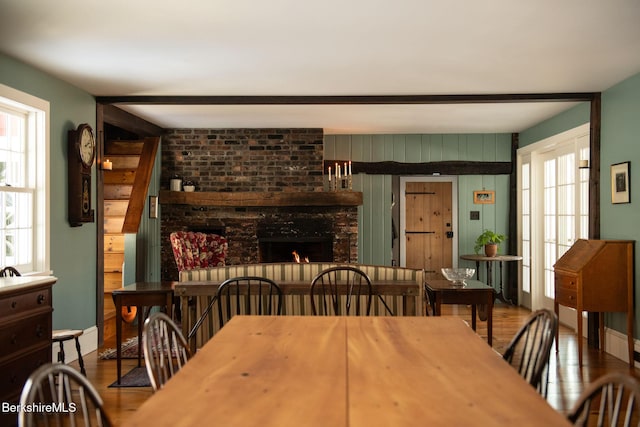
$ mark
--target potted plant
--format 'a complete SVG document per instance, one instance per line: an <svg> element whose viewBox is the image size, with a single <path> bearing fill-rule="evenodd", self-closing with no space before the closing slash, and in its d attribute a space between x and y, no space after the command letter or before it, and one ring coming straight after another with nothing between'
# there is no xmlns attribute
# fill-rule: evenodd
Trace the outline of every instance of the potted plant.
<svg viewBox="0 0 640 427"><path fill-rule="evenodd" d="M506 240L506 236L502 234L496 233L491 230L485 229L483 233L477 237L474 249L476 254L479 254L480 250L484 247L484 251L486 256L491 257L496 256L498 249L499 244Z"/></svg>

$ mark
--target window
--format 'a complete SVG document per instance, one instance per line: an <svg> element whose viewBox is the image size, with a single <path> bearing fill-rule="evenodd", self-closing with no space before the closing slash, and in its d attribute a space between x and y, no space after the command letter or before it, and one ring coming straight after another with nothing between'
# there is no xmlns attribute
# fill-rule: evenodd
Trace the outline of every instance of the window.
<svg viewBox="0 0 640 427"><path fill-rule="evenodd" d="M47 118L49 106L47 102L7 87L0 84L0 266L14 266L24 274L34 272L44 272L49 270L48 234L49 214L47 174L48 170Z"/></svg>
<svg viewBox="0 0 640 427"><path fill-rule="evenodd" d="M531 217L530 194L530 160L528 159L521 165L521 210L522 232L521 236L522 252L522 290L527 293L531 293L531 236L530 231Z"/></svg>

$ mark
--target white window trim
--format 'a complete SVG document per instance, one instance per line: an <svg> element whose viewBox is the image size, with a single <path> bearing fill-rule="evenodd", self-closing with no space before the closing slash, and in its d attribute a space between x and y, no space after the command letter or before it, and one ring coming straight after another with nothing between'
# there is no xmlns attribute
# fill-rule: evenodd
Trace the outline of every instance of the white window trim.
<svg viewBox="0 0 640 427"><path fill-rule="evenodd" d="M0 101L9 105L31 112L28 120L35 120L36 135L27 143L32 147L38 146L35 150L36 156L36 180L35 184L36 192L35 203L34 232L39 243L36 247L34 263L34 271L27 274L51 274L50 265L50 181L49 177L50 151L50 102L2 84L0 84Z"/></svg>

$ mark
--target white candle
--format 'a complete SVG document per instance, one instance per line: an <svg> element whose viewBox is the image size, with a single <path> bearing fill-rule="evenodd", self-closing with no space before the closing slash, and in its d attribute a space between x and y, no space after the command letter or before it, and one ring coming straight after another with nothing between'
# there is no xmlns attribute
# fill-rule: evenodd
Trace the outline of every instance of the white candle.
<svg viewBox="0 0 640 427"><path fill-rule="evenodd" d="M331 179L331 167L328 167L328 180L330 183Z"/></svg>
<svg viewBox="0 0 640 427"><path fill-rule="evenodd" d="M352 163L353 162L349 161L349 173L348 173L350 177L352 174Z"/></svg>
<svg viewBox="0 0 640 427"><path fill-rule="evenodd" d="M106 159L103 163L103 169L106 170L112 170L113 164L112 166L112 162L108 159Z"/></svg>
<svg viewBox="0 0 640 427"><path fill-rule="evenodd" d="M341 166L339 165L337 165L337 175L336 179L341 179Z"/></svg>

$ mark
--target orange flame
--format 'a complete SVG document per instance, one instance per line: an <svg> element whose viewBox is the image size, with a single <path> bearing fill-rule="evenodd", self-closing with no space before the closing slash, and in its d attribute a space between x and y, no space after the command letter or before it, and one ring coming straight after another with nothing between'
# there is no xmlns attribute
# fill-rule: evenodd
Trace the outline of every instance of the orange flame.
<svg viewBox="0 0 640 427"><path fill-rule="evenodd" d="M298 251L293 251L292 253L294 260L296 263L300 263L301 261L300 255L296 252ZM310 262L308 257L304 257L303 261L304 263L308 263Z"/></svg>

